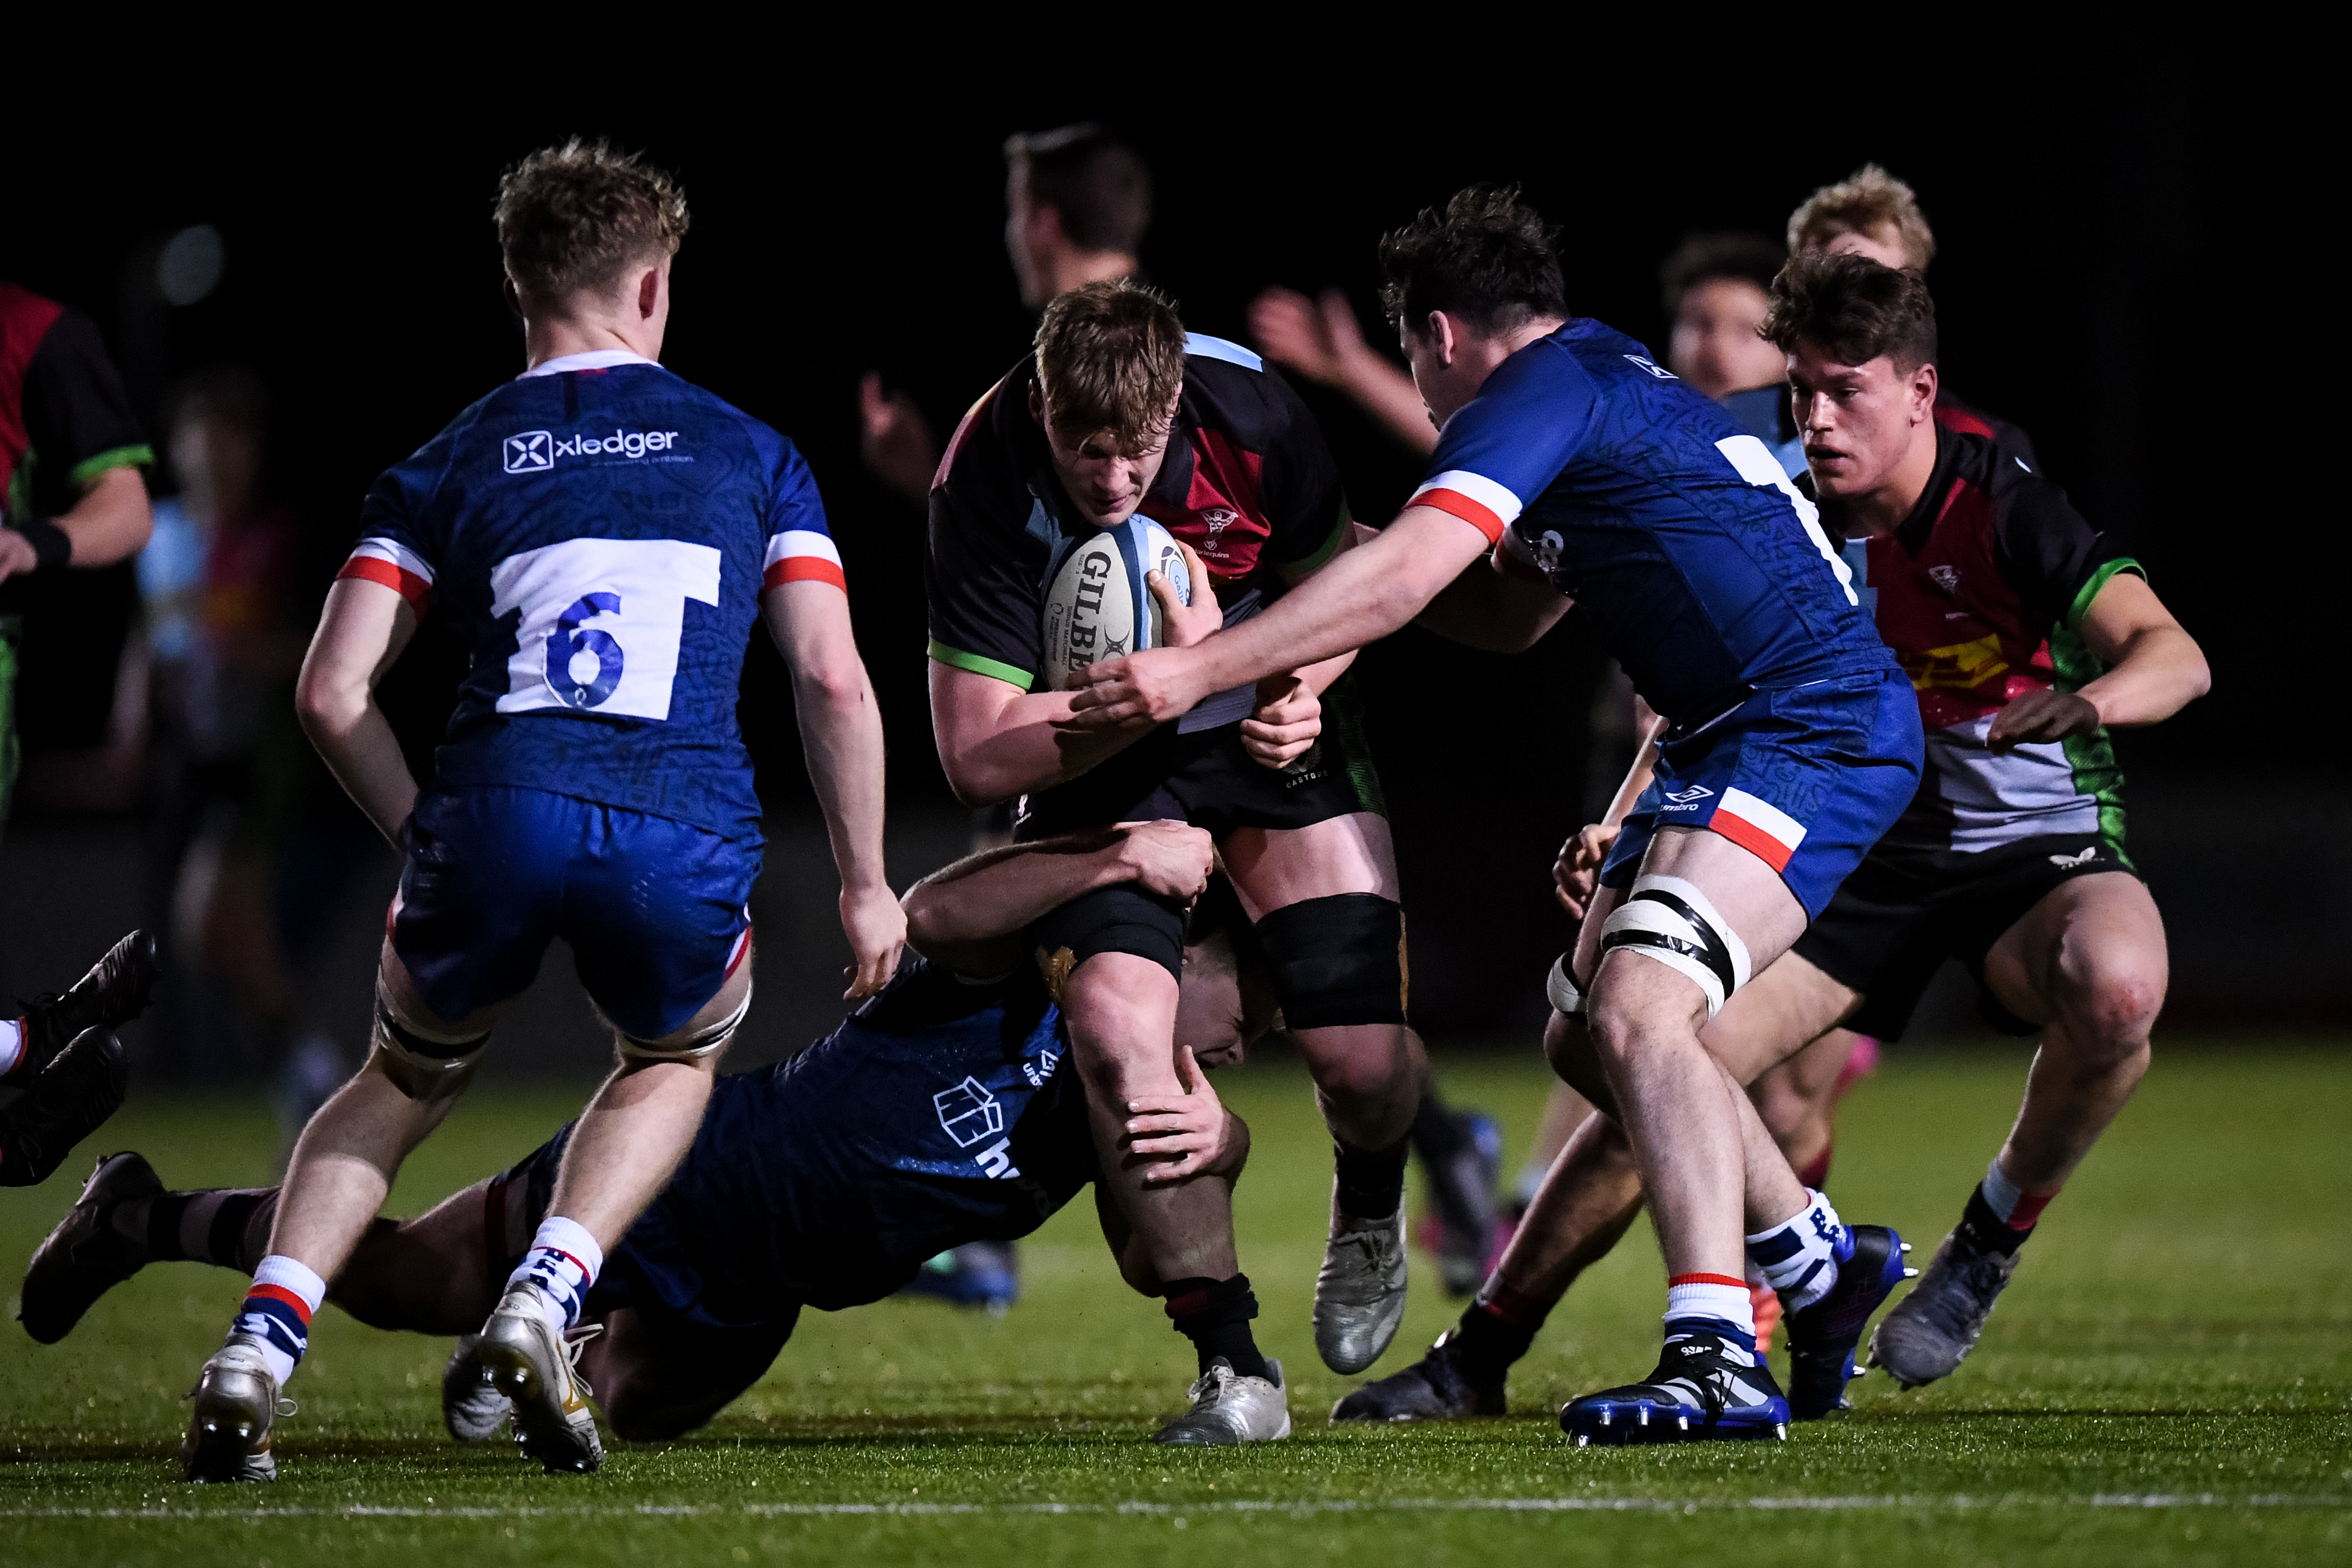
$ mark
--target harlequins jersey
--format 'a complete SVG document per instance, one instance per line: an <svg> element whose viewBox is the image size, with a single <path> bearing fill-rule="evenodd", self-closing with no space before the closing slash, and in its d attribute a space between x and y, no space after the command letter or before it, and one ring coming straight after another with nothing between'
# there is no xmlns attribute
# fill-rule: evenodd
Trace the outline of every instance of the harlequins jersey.
<svg viewBox="0 0 2352 1568"><path fill-rule="evenodd" d="M2099 835L2122 853L2122 778L2105 728L2066 741L2021 746L1996 755L1984 741L1998 711L2028 691L2076 689L2104 671L2079 634L2080 622L2100 590L2118 572L2142 572L2071 506L2062 490L1982 435L1958 433L1939 421L1937 459L1931 480L1911 514L1890 535L1847 542L1843 551L1880 632L1913 681L1927 737L1926 770L1915 802L1885 841L1889 846L1974 852L2026 838L2074 833Z"/></svg>
<svg viewBox="0 0 2352 1568"><path fill-rule="evenodd" d="M1349 520L1337 470L1318 427L1295 392L1253 352L1223 340L1193 334L1187 338L1183 387L1165 459L1139 509L1198 553L1229 613L1253 592L1264 602L1323 563L1340 545ZM1046 438L1029 410L1034 360L1024 361L979 401L958 425L933 484L926 570L932 660L1030 688L1043 668L1042 613L1048 559L1061 537L1088 526L1075 514L1055 475Z"/></svg>
<svg viewBox="0 0 2352 1568"><path fill-rule="evenodd" d="M761 591L794 580L844 581L812 473L790 441L652 361L614 350L551 360L478 402L370 490L360 544L341 574L394 587L420 611L437 602L469 649L470 669L435 767L436 784L525 786L670 818L731 838L757 837L760 808L736 718L740 669Z"/></svg>
<svg viewBox="0 0 2352 1568"><path fill-rule="evenodd" d="M33 517L54 517L71 509L85 487L112 467L152 465L153 459L96 327L86 316L11 284L0 281L0 515L10 524ZM19 577L0 587L0 610L19 609L26 580Z"/></svg>

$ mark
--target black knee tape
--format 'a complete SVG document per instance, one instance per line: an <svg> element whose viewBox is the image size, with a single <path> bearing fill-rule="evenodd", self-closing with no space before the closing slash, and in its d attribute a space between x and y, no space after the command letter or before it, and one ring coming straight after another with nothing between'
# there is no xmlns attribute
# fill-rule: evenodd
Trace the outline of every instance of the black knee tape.
<svg viewBox="0 0 2352 1568"><path fill-rule="evenodd" d="M1255 934L1267 959L1286 1026L1293 1029L1405 1023L1408 979L1402 913L1398 904L1373 894L1350 894L1301 901L1274 911L1255 925Z"/></svg>
<svg viewBox="0 0 2352 1568"><path fill-rule="evenodd" d="M1181 983L1186 915L1183 905L1129 884L1118 884L1081 895L1032 924L1032 936L1047 978L1059 1001L1060 988L1071 970L1090 957L1104 953L1127 953L1158 963Z"/></svg>

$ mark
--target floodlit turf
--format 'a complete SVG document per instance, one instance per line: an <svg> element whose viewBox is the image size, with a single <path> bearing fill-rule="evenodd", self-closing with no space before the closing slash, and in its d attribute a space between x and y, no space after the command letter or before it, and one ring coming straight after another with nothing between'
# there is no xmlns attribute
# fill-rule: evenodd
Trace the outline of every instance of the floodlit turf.
<svg viewBox="0 0 2352 1568"><path fill-rule="evenodd" d="M1025 1300L1003 1321L915 1301L808 1317L768 1378L703 1433L674 1445L618 1446L596 1478L543 1478L500 1445L460 1449L441 1433L436 1386L446 1343L373 1333L326 1310L293 1391L303 1408L282 1423L275 1488L194 1490L177 1482L178 1396L224 1329L239 1281L193 1264L152 1269L103 1301L64 1346L39 1348L10 1324L0 1356L0 1561L14 1563L734 1563L765 1561L1475 1563L1703 1561L1743 1564L2352 1560L2351 1054L2217 1048L2164 1056L2124 1122L2048 1216L1977 1355L1947 1385L1910 1396L1865 1379L1852 1415L1767 1444L1575 1451L1552 1423L1565 1396L1648 1370L1662 1287L1654 1243L1640 1229L1562 1307L1512 1384L1512 1417L1445 1428L1331 1431L1322 1415L1352 1385L1316 1363L1307 1312L1326 1199L1328 1158L1303 1076L1283 1064L1227 1075L1223 1088L1256 1130L1255 1162L1237 1196L1244 1260L1265 1306L1260 1339L1289 1369L1297 1437L1244 1450L1156 1451L1143 1437L1181 1406L1190 1355L1156 1309L1118 1283L1082 1200L1024 1248ZM1892 1222L1929 1252L2014 1111L2023 1055L1903 1056L1848 1101L1833 1189L1849 1218ZM174 1186L266 1180L275 1136L262 1108L136 1102L87 1150L140 1147ZM487 1100L463 1107L404 1174L394 1207L405 1213L529 1150L572 1108L556 1098ZM1537 1063L1478 1059L1445 1067L1450 1094L1496 1112L1518 1153L1546 1084ZM0 1192L0 1261L13 1276L87 1171L85 1157L40 1190ZM1417 1260L1406 1329L1376 1373L1401 1368L1453 1315Z"/></svg>

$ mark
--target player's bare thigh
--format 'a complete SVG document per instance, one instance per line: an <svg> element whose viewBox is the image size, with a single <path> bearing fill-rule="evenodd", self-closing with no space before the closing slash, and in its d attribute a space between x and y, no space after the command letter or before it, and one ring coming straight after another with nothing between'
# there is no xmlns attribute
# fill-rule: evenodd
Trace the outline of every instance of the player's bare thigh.
<svg viewBox="0 0 2352 1568"><path fill-rule="evenodd" d="M1274 911L1305 900L1351 894L1367 894L1401 903L1401 883L1397 874L1391 831L1386 819L1375 813L1359 811L1297 829L1276 830L1244 828L1234 831L1219 846L1223 863L1247 914L1255 923Z"/></svg>
<svg viewBox="0 0 2352 1568"><path fill-rule="evenodd" d="M2161 916L2144 882L2116 871L2076 876L2057 885L1995 941L1984 961L1984 981L2000 1005L2026 1022L2045 1026L2071 1012L2100 1011L2143 1016L2151 1021L2161 1003L2168 975L2168 951Z"/></svg>

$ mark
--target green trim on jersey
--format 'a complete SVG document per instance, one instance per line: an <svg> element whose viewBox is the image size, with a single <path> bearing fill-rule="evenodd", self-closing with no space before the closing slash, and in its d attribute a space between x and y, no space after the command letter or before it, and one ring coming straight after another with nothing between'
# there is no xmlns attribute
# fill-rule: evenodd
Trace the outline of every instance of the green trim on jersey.
<svg viewBox="0 0 2352 1568"><path fill-rule="evenodd" d="M2078 792L2094 799L2097 807L2100 838L2123 866L2137 871L2126 849L2126 812L2122 799L2124 779L2107 729L2103 727L2086 735L2070 737L2062 743ZM2126 570L2146 578L2145 570L2134 559L2120 557L2097 568L2076 596L2064 622L2050 631L2049 644L2057 691L2074 693L2105 673L2105 665L2079 633L2079 623L2101 589L2116 575Z"/></svg>
<svg viewBox="0 0 2352 1568"><path fill-rule="evenodd" d="M94 455L73 466L68 476L76 487L86 486L105 473L118 467L133 466L152 466L156 460L152 448L143 444L118 447Z"/></svg>
<svg viewBox="0 0 2352 1568"><path fill-rule="evenodd" d="M2147 571L2134 558L2116 558L2100 566L2084 583L2076 595L2064 619L2063 627L2070 632L2077 628L2101 590L2117 574L2127 571L2147 580Z"/></svg>
<svg viewBox="0 0 2352 1568"><path fill-rule="evenodd" d="M1005 682L1024 693L1032 689L1036 676L1013 665L978 654L953 648L934 638L928 643L928 655L932 661Z"/></svg>
<svg viewBox="0 0 2352 1568"><path fill-rule="evenodd" d="M1351 512L1343 497L1337 522L1330 535L1312 555L1297 561L1281 565L1278 569L1286 582L1294 585L1328 563L1339 551L1350 532L1353 521Z"/></svg>

